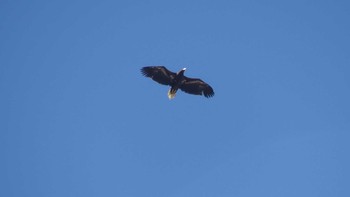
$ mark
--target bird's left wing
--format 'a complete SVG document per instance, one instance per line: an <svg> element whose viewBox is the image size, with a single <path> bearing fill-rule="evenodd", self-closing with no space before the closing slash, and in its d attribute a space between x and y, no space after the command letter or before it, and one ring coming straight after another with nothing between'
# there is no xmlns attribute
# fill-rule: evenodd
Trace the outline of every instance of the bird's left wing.
<svg viewBox="0 0 350 197"><path fill-rule="evenodd" d="M173 73L163 66L149 66L147 67L143 67L141 70L141 72L144 76L152 78L155 81L161 84L166 85L170 85L172 81L176 75L176 73Z"/></svg>
<svg viewBox="0 0 350 197"><path fill-rule="evenodd" d="M185 81L184 82L180 87L181 90L187 93L192 94L199 95L203 95L208 98L214 96L214 92L212 87L211 86L200 79L192 78L185 77Z"/></svg>

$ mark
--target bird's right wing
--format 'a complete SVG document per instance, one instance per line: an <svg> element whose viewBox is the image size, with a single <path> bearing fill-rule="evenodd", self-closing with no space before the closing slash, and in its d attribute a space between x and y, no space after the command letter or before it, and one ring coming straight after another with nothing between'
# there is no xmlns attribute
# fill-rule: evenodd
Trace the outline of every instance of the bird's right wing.
<svg viewBox="0 0 350 197"><path fill-rule="evenodd" d="M144 67L141 69L141 73L146 77L150 77L151 78L155 81L161 84L166 85L170 85L172 81L176 75L177 74L170 71L163 66L147 66L149 67Z"/></svg>
<svg viewBox="0 0 350 197"><path fill-rule="evenodd" d="M185 77L185 80L183 84L181 85L180 89L185 92L191 94L199 95L203 95L208 98L214 96L215 93L214 92L212 87L208 84L200 79L196 78L191 78Z"/></svg>

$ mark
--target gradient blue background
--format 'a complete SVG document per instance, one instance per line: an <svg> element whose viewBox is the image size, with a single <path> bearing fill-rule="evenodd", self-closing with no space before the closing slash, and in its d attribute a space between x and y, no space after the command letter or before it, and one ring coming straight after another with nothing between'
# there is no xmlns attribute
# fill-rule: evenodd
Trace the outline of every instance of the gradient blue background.
<svg viewBox="0 0 350 197"><path fill-rule="evenodd" d="M17 1L1 0L0 5L0 147L0 197L39 197L116 196L125 197L148 196L195 197L199 196L238 197L259 196L292 197L299 196L314 197L350 197L350 103L350 1L319 0L273 1L186 1ZM216 96L208 99L179 92L174 100L169 101L167 97L168 87L160 85L141 75L139 69L149 65L164 65L175 72L186 66L186 76L201 78L213 86Z"/></svg>

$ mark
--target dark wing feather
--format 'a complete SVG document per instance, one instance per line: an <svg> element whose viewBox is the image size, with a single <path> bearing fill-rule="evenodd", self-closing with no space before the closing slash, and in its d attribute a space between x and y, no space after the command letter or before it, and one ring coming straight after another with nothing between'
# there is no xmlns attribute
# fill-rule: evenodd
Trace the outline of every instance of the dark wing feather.
<svg viewBox="0 0 350 197"><path fill-rule="evenodd" d="M148 67L144 67L141 69L141 73L146 77L150 77L151 78L155 81L161 84L165 85L169 85L173 82L172 81L176 75L177 74L170 71L163 66L150 66Z"/></svg>
<svg viewBox="0 0 350 197"><path fill-rule="evenodd" d="M206 83L200 79L197 79L185 77L184 79L185 79L184 83L180 86L180 89L185 92L191 94L199 95L203 95L208 98L214 96L214 92L211 86Z"/></svg>

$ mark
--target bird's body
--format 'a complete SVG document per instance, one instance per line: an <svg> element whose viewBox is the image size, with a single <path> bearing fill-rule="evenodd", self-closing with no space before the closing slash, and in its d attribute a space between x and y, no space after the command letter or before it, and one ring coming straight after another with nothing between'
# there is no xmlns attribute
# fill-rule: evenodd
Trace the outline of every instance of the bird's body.
<svg viewBox="0 0 350 197"><path fill-rule="evenodd" d="M178 89L190 94L203 95L208 98L214 96L214 92L211 86L206 83L200 79L196 78L189 78L184 75L186 68L182 69L177 73L172 72L163 66L150 66L141 68L141 72L144 76L152 78L155 81L161 84L165 85L169 85L170 87L168 94L169 99L173 99L175 96Z"/></svg>

